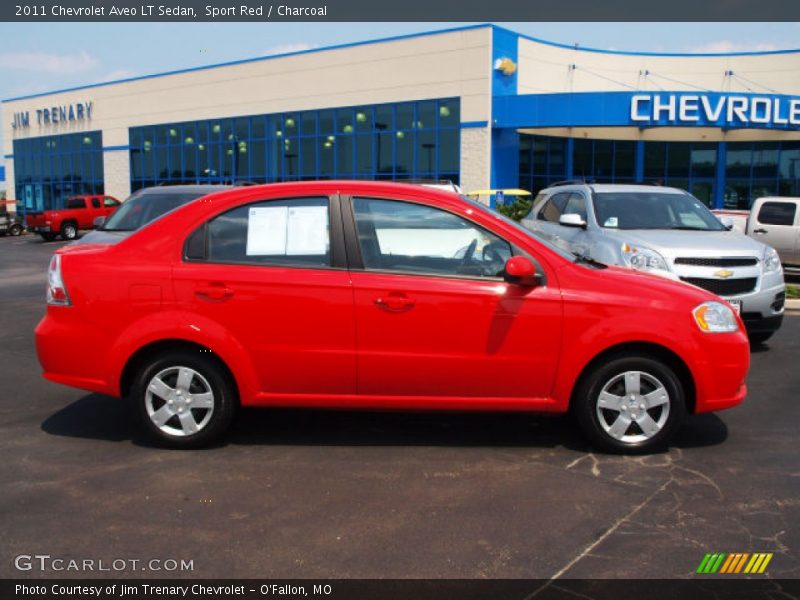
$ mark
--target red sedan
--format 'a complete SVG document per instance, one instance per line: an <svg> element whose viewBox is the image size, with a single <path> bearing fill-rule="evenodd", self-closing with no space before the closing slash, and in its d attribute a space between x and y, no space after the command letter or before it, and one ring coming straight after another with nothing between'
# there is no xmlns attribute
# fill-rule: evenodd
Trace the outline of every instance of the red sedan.
<svg viewBox="0 0 800 600"><path fill-rule="evenodd" d="M487 208L449 193L406 184L329 181L279 184L232 189L205 196L171 212L116 243L61 247L50 263L47 313L36 329L37 348L45 379L113 396L131 398L151 435L173 447L197 447L217 440L230 425L238 406L571 412L594 445L612 451L650 451L665 444L685 414L724 409L743 402L750 349L740 320L723 300L697 287L575 258Z"/></svg>

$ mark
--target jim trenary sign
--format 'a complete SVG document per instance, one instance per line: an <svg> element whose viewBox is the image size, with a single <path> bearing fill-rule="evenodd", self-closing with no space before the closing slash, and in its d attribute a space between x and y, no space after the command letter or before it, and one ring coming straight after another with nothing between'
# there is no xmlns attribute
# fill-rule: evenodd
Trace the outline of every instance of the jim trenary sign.
<svg viewBox="0 0 800 600"><path fill-rule="evenodd" d="M780 96L674 93L656 93L654 94L633 94L630 99L630 120L636 123L662 125L703 125L733 128L759 126L766 127L783 127L800 126L800 98Z"/></svg>
<svg viewBox="0 0 800 600"><path fill-rule="evenodd" d="M31 112L35 113L35 121L39 126L53 124L91 120L93 106L93 102L89 101L87 102L73 103L65 105L54 106L37 109L33 111L24 111L12 113L11 129L20 129L30 127L31 121Z"/></svg>

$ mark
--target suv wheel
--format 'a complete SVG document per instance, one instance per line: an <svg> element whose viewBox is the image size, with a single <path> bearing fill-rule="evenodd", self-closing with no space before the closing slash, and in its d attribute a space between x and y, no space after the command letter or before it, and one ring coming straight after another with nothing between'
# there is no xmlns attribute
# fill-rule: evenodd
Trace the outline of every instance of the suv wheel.
<svg viewBox="0 0 800 600"><path fill-rule="evenodd" d="M149 434L162 444L175 448L194 448L208 445L220 438L232 422L237 404L235 390L229 376L211 359L188 352L181 352L158 357L141 369L133 385L131 394L137 411Z"/></svg>
<svg viewBox="0 0 800 600"><path fill-rule="evenodd" d="M630 355L619 357L597 367L579 382L572 408L579 424L587 437L601 449L613 452L642 453L651 452L664 446L685 415L685 394L679 379L668 365L661 361L650 357Z"/></svg>
<svg viewBox="0 0 800 600"><path fill-rule="evenodd" d="M72 240L76 239L78 231L77 227L74 223L68 222L63 224L60 231L61 235L64 240Z"/></svg>

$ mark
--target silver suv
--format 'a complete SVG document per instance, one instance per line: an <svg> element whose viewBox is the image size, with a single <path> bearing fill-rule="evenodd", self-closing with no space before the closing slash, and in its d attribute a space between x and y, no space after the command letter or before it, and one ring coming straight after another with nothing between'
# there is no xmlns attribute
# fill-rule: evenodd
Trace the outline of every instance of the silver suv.
<svg viewBox="0 0 800 600"><path fill-rule="evenodd" d="M783 317L785 286L780 259L774 249L726 227L698 200L683 190L650 185L589 184L581 182L563 182L541 191L534 201L532 211L521 221L524 226L576 255L601 262L637 269L692 284L721 296L739 310L752 343L764 342L780 327Z"/></svg>

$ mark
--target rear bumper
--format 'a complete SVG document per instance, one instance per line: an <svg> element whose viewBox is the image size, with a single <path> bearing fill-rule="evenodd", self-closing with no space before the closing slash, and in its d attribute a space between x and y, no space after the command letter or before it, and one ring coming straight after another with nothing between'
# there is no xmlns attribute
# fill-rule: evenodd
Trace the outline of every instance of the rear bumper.
<svg viewBox="0 0 800 600"><path fill-rule="evenodd" d="M98 335L91 333L87 327L76 327L74 323L66 322L46 315L35 328L35 342L37 354L45 379L60 384L114 396L116 392L102 376L99 366L103 364L104 353L98 342ZM68 311L70 307L54 309ZM81 348L81 352L76 352L74 348Z"/></svg>

